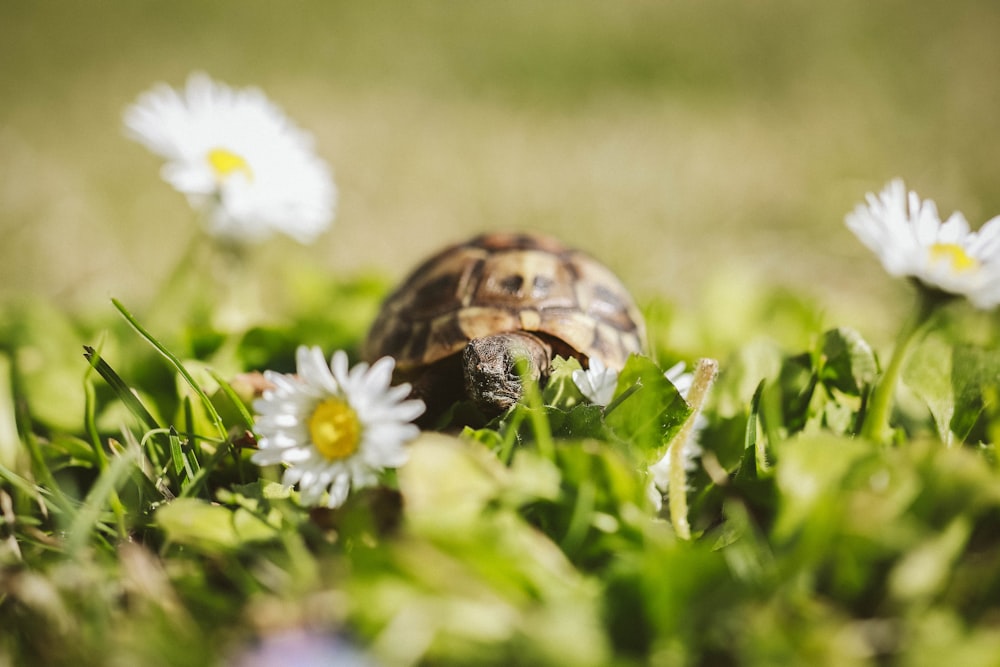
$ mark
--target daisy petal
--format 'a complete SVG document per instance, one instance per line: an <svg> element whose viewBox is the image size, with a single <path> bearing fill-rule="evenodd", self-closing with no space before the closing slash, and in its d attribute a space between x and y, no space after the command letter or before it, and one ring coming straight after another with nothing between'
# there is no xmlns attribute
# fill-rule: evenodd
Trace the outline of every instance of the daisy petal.
<svg viewBox="0 0 1000 667"><path fill-rule="evenodd" d="M403 465L407 457L406 443L419 435L419 429L410 422L425 412L424 402L409 398L409 385L390 387L394 360L386 358L369 367L365 362L350 368L346 353L338 351L331 356L329 366L319 348L302 346L297 351L297 377L266 372L265 377L275 385L253 404L256 414L254 429L259 438L259 449L250 460L259 465L282 463L287 466L282 479L286 486L298 486L300 502L306 505L340 506L351 490L375 484L381 471Z"/></svg>

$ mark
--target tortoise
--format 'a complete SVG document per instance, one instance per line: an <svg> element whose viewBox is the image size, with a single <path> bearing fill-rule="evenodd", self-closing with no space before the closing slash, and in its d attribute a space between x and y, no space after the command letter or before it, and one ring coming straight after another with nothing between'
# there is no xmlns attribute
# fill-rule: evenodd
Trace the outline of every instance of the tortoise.
<svg viewBox="0 0 1000 667"><path fill-rule="evenodd" d="M412 382L413 395L426 401L429 417L458 400L470 397L486 417L498 414L516 403L522 395L520 371L544 384L554 355L577 358L585 369L594 357L610 368L622 368L630 354L644 352L645 323L632 297L614 273L589 255L566 246L553 238L535 233L487 233L443 249L419 265L384 302L364 344L364 357L370 361L387 355L396 359L396 380Z"/></svg>

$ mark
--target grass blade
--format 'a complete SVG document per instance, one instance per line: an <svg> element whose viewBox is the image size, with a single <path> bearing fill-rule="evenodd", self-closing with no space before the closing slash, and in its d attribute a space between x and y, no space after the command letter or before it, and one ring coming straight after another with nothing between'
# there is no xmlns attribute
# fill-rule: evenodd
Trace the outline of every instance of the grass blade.
<svg viewBox="0 0 1000 667"><path fill-rule="evenodd" d="M186 473L186 479L181 480L180 487L183 489L186 484L189 484L194 475L187 457L182 449L180 438L175 428L171 427L168 436L172 461L175 472L179 477L182 473Z"/></svg>
<svg viewBox="0 0 1000 667"><path fill-rule="evenodd" d="M178 358L155 339L117 299L112 299L113 304L133 328L157 350L175 369L200 399L218 432L221 438L225 439L227 435L226 429L217 411L208 396L191 375Z"/></svg>
<svg viewBox="0 0 1000 667"><path fill-rule="evenodd" d="M186 458L195 472L201 468L201 462L204 458L204 453L199 439L195 434L194 419L191 400L189 396L185 396L183 404L186 432L188 435L188 442L191 455Z"/></svg>
<svg viewBox="0 0 1000 667"><path fill-rule="evenodd" d="M180 476L184 469L183 453L181 450L180 439L175 428L171 426L169 430L168 438L171 457L175 473Z"/></svg>
<svg viewBox="0 0 1000 667"><path fill-rule="evenodd" d="M213 371L209 370L210 375L219 385L221 389L229 399L237 410L243 422L243 426L248 430L252 430L254 425L254 419L244 403L236 393L230 384Z"/></svg>
<svg viewBox="0 0 1000 667"><path fill-rule="evenodd" d="M81 507L74 518L68 531L67 548L68 553L76 553L85 545L89 537L97 527L101 513L108 504L113 502L117 495L117 489L136 464L135 454L127 449L122 455L116 457L107 468L103 471L89 491Z"/></svg>
<svg viewBox="0 0 1000 667"><path fill-rule="evenodd" d="M83 378L85 402L84 411L85 427L101 471L108 465L108 458L101 441L99 430L97 426L97 405L96 392L93 379L94 364L88 356L89 363ZM96 351L96 356L100 362L100 352ZM85 346L85 357L88 350Z"/></svg>
<svg viewBox="0 0 1000 667"><path fill-rule="evenodd" d="M231 448L227 443L220 447L205 461L200 469L191 477L190 482L186 487L181 490L179 497L194 497L207 480L209 474L221 460L229 454Z"/></svg>
<svg viewBox="0 0 1000 667"><path fill-rule="evenodd" d="M17 421L23 428L22 441L27 449L31 465L30 469L32 474L40 483L39 487L47 492L59 509L71 515L74 511L73 504L63 491L62 487L57 483L45 458L40 444L33 430L29 407L25 401L17 405L18 410ZM48 503L38 504L45 512L49 507Z"/></svg>
<svg viewBox="0 0 1000 667"><path fill-rule="evenodd" d="M0 465L0 479L27 496L40 506L44 506L47 513L58 514L64 509L61 505L49 501L50 494L44 487L37 485L1 464Z"/></svg>
<svg viewBox="0 0 1000 667"><path fill-rule="evenodd" d="M144 425L148 429L162 429L162 427L119 375L102 359L97 351L92 346L84 346L85 356L92 366L108 384L119 399Z"/></svg>

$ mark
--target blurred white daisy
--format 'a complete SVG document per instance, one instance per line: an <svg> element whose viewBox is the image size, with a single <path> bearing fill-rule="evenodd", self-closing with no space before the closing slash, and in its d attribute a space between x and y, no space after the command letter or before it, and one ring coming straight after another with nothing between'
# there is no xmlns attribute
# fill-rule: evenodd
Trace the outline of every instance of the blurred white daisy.
<svg viewBox="0 0 1000 667"><path fill-rule="evenodd" d="M585 370L575 370L572 374L573 382L584 396L594 405L605 406L610 403L614 395L617 383L618 370L606 367L600 359L595 357L589 359L589 368Z"/></svg>
<svg viewBox="0 0 1000 667"><path fill-rule="evenodd" d="M920 199L914 191L907 193L903 182L899 179L891 181L878 196L870 193L866 196L867 205L861 204L845 218L847 226L869 249L876 253L890 275L913 277L927 288L966 297L977 308L988 309L1000 304L1000 216L988 221L978 232L970 230L969 224L961 213L955 212L943 223L933 201Z"/></svg>
<svg viewBox="0 0 1000 667"><path fill-rule="evenodd" d="M360 363L349 370L347 354L338 350L328 366L320 349L301 346L297 351L297 375L289 375L266 371L263 376L272 386L253 404L257 415L254 429L259 438L259 449L251 459L258 465L287 464L282 481L287 486L299 485L301 503L308 506L320 504L326 492L325 506L333 508L342 505L350 490L375 485L378 473L387 468L396 468L406 462L407 454L405 444L417 436L419 431L412 421L425 411L421 400L405 400L411 390L408 384L390 387L394 360L386 356L373 364Z"/></svg>
<svg viewBox="0 0 1000 667"><path fill-rule="evenodd" d="M702 453L702 449L698 442L698 434L707 422L703 414L698 414L691 435L683 444L681 454L684 470L689 472L697 468L697 459ZM656 489L664 493L669 487L671 462L669 451L658 461L650 466L650 472L652 479L652 485L649 490L649 494L659 506L661 498ZM679 362L665 372L666 378L673 384L680 394L686 401L694 378L693 373L686 372L686 366L684 362Z"/></svg>
<svg viewBox="0 0 1000 667"><path fill-rule="evenodd" d="M325 230L333 219L337 193L327 164L315 154L312 137L295 126L258 88L234 89L197 72L189 77L183 92L161 83L142 95L123 114L128 136L166 160L161 172L164 179L188 198L191 205L205 214L208 233L231 242L246 243L262 241L277 232L287 235L302 243L309 243Z"/></svg>

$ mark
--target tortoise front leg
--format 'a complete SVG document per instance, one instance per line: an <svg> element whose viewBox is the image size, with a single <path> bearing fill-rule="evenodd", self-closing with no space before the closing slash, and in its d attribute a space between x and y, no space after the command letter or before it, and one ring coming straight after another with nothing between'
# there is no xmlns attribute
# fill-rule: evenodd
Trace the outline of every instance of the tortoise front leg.
<svg viewBox="0 0 1000 667"><path fill-rule="evenodd" d="M520 400L523 392L521 375L518 366L518 361L523 361L526 376L536 381L549 372L552 352L551 347L537 336L524 332L508 332L471 340L464 350L462 359L466 390L469 396L485 414L496 414L509 408Z"/></svg>

